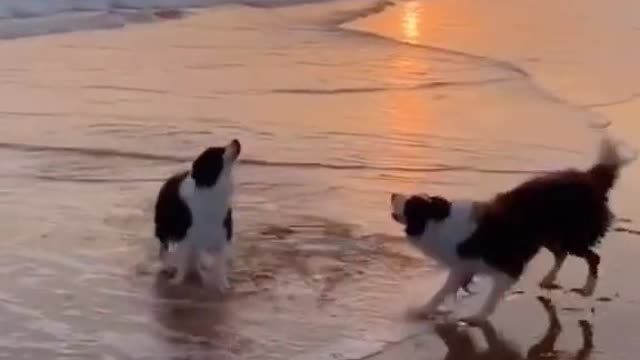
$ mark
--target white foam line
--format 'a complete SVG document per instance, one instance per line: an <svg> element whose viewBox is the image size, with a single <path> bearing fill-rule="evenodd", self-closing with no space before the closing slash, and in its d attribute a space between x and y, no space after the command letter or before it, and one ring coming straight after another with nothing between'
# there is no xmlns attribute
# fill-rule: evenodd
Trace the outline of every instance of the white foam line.
<svg viewBox="0 0 640 360"><path fill-rule="evenodd" d="M64 12L95 11L99 11L103 12L121 9L132 9L136 10L145 9L169 9L210 6L223 2L223 0L0 0L0 19L11 19L47 16Z"/></svg>
<svg viewBox="0 0 640 360"><path fill-rule="evenodd" d="M119 14L111 13L81 12L83 13L62 13L46 17L31 19L17 19L15 18L0 20L0 39L11 39L38 35L59 33L73 31L116 28L123 27L126 23L125 18Z"/></svg>

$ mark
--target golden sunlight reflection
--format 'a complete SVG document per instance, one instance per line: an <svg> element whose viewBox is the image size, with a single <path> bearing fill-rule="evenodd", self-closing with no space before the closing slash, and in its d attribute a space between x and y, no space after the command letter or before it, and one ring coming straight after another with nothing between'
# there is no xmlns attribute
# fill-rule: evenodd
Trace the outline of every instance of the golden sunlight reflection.
<svg viewBox="0 0 640 360"><path fill-rule="evenodd" d="M420 35L420 24L421 8L418 2L413 1L404 4L402 15L402 32L404 40L409 43L414 44L418 42Z"/></svg>
<svg viewBox="0 0 640 360"><path fill-rule="evenodd" d="M397 54L390 60L389 64L386 68L388 72L386 75L391 81L402 86L408 85L409 89L402 91L393 91L386 94L384 101L388 114L388 121L389 131L395 136L402 138L409 134L425 134L430 132L431 123L428 121L432 117L428 92L424 92L411 89L409 88L417 82L420 82L419 78L426 75L415 75L426 73L426 66L417 59L413 49L408 48ZM411 147L407 147L402 150L410 152L401 156L412 156L415 154L408 154L417 150Z"/></svg>

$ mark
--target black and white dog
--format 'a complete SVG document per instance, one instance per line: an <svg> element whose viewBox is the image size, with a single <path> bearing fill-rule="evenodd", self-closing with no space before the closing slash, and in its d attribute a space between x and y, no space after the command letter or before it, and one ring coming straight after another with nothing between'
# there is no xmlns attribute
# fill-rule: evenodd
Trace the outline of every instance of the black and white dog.
<svg viewBox="0 0 640 360"><path fill-rule="evenodd" d="M238 140L234 140L225 147L210 147L200 154L192 164L191 170L179 173L169 178L159 191L155 208L155 234L161 244L160 255L167 268L176 269L171 282L182 283L189 272L197 271L207 284L214 279L215 286L224 293L229 287L227 276L227 259L233 231L231 200L233 189L232 170L241 150L241 146ZM215 277L211 279L208 271L212 264Z"/></svg>
<svg viewBox="0 0 640 360"><path fill-rule="evenodd" d="M483 321L493 313L505 292L519 279L527 264L543 246L554 255L555 264L539 285L545 288L556 288L556 277L568 253L586 260L589 271L584 287L575 290L585 296L593 295L597 281L600 258L593 250L610 227L613 217L608 205L608 195L615 183L621 167L632 161L632 158L623 159L616 144L606 137L602 143L598 160L588 171L569 169L535 177L506 192L499 194L489 201L479 202L468 200L450 200L437 196L391 194L392 218L405 226L406 235L413 245L449 268L450 272L444 285L420 311L427 316L434 315L443 301L459 289L467 285L475 274L489 275L494 283L488 298L476 315L465 320L473 322Z"/></svg>

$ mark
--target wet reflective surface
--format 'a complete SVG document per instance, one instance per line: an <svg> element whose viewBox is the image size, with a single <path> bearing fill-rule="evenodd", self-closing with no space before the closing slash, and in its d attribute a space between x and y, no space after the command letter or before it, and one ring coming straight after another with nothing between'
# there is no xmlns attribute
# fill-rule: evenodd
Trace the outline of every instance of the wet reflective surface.
<svg viewBox="0 0 640 360"><path fill-rule="evenodd" d="M448 360L499 359L526 359L530 360L551 359L568 359L583 360L589 358L594 349L594 334L592 324L587 320L580 320L578 324L581 330L582 342L580 349L574 352L557 350L556 343L562 331L562 326L559 320L556 308L548 298L540 297L538 299L547 313L548 319L548 327L540 340L529 348L526 354L522 354L516 345L498 333L495 327L490 323L480 324L479 328L487 345L486 349L482 348L474 339L470 329L460 327L453 323L436 324L435 331L447 347L447 353L444 358Z"/></svg>
<svg viewBox="0 0 640 360"><path fill-rule="evenodd" d="M441 273L400 239L400 230L389 218L387 201L390 191L426 191L453 196L485 197L534 173L569 165L582 166L591 160L595 135L586 125L602 118L547 95L517 66L486 56L420 45L425 33L426 10L420 2L399 4L402 15L385 20L404 34L395 40L358 28L338 26L345 21L385 9L385 4L354 1L275 8L229 6L201 12L181 20L128 27L121 31L77 33L0 42L0 95L0 212L3 234L0 256L0 291L1 323L0 358L16 359L357 359L382 351L381 356L395 343L426 333L429 350L418 358L441 359L451 338L465 340L465 330L406 320L407 307L421 303L439 284ZM226 142L233 136L243 140L243 156L237 174L235 258L231 278L234 291L223 299L194 283L174 288L156 273L151 218L156 193L164 177L183 168L204 146ZM525 283L526 296L507 303L497 322L529 344L536 332L511 318L534 307L535 285ZM620 255L610 269L625 272L637 252L630 239L607 244L607 251ZM635 294L625 294L603 320L604 331L623 318L636 299ZM461 351L493 359L491 353L458 344L448 358ZM602 290L607 297L626 287L623 281L613 281ZM589 304L563 304L589 313ZM487 328L496 347L508 348ZM464 312L476 301L475 297L460 306ZM609 348L623 348L604 335ZM582 278L581 266L568 274Z"/></svg>

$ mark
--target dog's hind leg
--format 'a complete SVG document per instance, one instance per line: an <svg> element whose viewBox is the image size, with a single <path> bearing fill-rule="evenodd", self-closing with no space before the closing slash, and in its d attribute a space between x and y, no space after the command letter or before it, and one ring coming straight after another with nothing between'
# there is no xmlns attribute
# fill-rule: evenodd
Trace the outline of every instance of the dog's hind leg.
<svg viewBox="0 0 640 360"><path fill-rule="evenodd" d="M557 276L565 261L568 254L566 251L561 250L554 248L548 248L552 253L554 257L554 263L552 267L549 271L543 278L539 284L541 288L550 290L559 289L560 287L556 282Z"/></svg>
<svg viewBox="0 0 640 360"><path fill-rule="evenodd" d="M590 296L594 293L598 278L599 272L600 256L590 249L586 250L572 253L574 255L583 258L587 262L588 268L588 274L585 283L585 285L581 288L571 290L585 297Z"/></svg>
<svg viewBox="0 0 640 360"><path fill-rule="evenodd" d="M213 254L208 252L201 254L201 266L198 267L202 279L209 285L215 286L220 293L225 293L230 287L228 280L228 268L227 270L228 255L226 250L222 250L221 252Z"/></svg>
<svg viewBox="0 0 640 360"><path fill-rule="evenodd" d="M214 266L214 270L216 278L215 282L218 289L221 293L225 293L230 287L228 279L228 266L227 261L228 263L227 255L225 250L216 256Z"/></svg>

